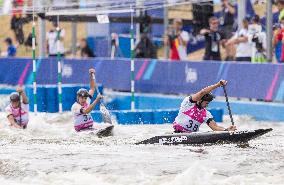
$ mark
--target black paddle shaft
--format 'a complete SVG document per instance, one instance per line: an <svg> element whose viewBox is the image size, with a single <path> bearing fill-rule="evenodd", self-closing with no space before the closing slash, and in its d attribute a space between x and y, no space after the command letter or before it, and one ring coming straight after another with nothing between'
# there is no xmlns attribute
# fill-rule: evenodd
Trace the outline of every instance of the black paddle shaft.
<svg viewBox="0 0 284 185"><path fill-rule="evenodd" d="M228 97L225 85L222 86L223 88L226 100L227 106L229 113L232 125L234 125L233 117L232 114L230 106L228 99Z"/></svg>
<svg viewBox="0 0 284 185"><path fill-rule="evenodd" d="M22 112L21 107L21 94L22 94L20 91L19 96L19 109L20 123L20 127L22 125L22 121L21 112Z"/></svg>

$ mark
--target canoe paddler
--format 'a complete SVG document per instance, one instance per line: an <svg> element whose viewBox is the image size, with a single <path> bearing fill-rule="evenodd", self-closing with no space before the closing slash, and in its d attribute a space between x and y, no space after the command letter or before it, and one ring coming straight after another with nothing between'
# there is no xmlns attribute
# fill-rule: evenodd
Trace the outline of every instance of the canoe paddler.
<svg viewBox="0 0 284 185"><path fill-rule="evenodd" d="M209 86L204 88L191 96L186 97L181 104L178 115L175 119L174 123L173 124L174 132L179 133L186 133L195 132L199 131L199 128L201 124L205 123L214 131L234 131L236 130L236 126L231 126L227 128L220 126L214 121L213 117L210 112L206 109L211 101L215 98L213 94L211 92L215 89L222 86L227 84L227 80L221 80L215 84Z"/></svg>

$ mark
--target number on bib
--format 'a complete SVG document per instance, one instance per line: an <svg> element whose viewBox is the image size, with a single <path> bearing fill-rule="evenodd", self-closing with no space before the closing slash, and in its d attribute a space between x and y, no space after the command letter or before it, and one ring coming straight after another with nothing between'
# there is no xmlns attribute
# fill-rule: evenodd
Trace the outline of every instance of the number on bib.
<svg viewBox="0 0 284 185"><path fill-rule="evenodd" d="M198 124L193 124L195 123L191 120L189 120L189 124L185 126L187 127L187 128L195 132L196 131L198 130L199 126Z"/></svg>
<svg viewBox="0 0 284 185"><path fill-rule="evenodd" d="M193 130L193 131L197 131L198 129L198 125L194 125Z"/></svg>
<svg viewBox="0 0 284 185"><path fill-rule="evenodd" d="M88 121L88 115L83 115L84 119L84 122Z"/></svg>
<svg viewBox="0 0 284 185"><path fill-rule="evenodd" d="M191 120L189 120L189 125L186 125L186 127L190 129L190 127L191 129L193 125L193 121Z"/></svg>

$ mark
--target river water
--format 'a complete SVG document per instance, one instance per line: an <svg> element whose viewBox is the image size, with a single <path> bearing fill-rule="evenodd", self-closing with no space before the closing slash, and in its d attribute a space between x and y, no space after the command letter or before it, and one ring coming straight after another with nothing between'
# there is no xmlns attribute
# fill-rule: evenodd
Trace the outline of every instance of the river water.
<svg viewBox="0 0 284 185"><path fill-rule="evenodd" d="M73 131L71 113L61 114L47 114L43 113L36 115L30 114L30 123L27 130L10 129L6 125L5 113L1 112L0 117L0 169L0 185L7 185L133 185L218 185L222 184L229 185L247 185L284 184L284 123L259 122L245 116L234 118L239 130L273 127L273 131L250 142L248 146L241 146L233 144L198 146L169 146L147 145L133 145L138 141L159 134L171 131L171 125L115 125L114 136L101 138L82 133L78 134ZM228 116L222 125L228 126L230 122ZM208 130L207 125L202 125L201 131Z"/></svg>

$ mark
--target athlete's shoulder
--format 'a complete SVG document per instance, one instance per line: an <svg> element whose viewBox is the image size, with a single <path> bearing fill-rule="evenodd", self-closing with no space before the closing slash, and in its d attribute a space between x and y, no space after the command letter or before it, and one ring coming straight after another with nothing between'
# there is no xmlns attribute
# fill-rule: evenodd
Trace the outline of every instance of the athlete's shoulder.
<svg viewBox="0 0 284 185"><path fill-rule="evenodd" d="M211 113L211 112L206 109L205 108L206 112L206 116L209 117L213 117Z"/></svg>
<svg viewBox="0 0 284 185"><path fill-rule="evenodd" d="M181 104L181 109L187 109L194 105L194 101L192 101L191 96L187 96L189 97L184 98Z"/></svg>
<svg viewBox="0 0 284 185"><path fill-rule="evenodd" d="M10 103L5 109L6 113L7 111L11 112L12 111Z"/></svg>
<svg viewBox="0 0 284 185"><path fill-rule="evenodd" d="M71 108L71 110L79 107L79 108L83 107L77 102L74 102Z"/></svg>

